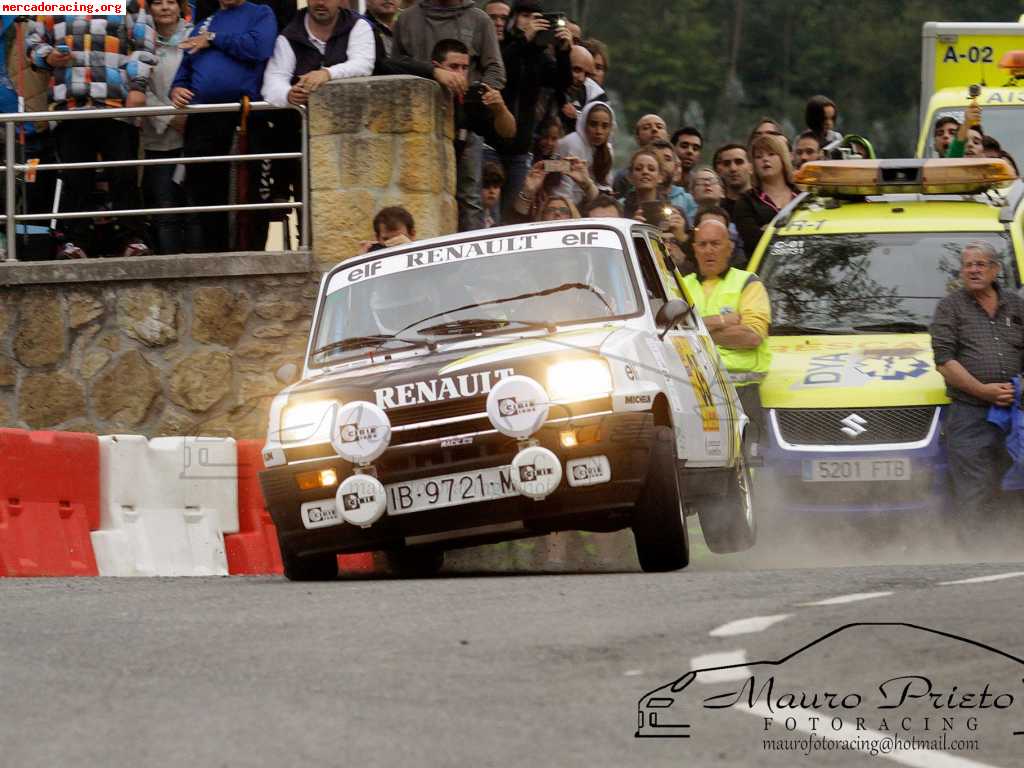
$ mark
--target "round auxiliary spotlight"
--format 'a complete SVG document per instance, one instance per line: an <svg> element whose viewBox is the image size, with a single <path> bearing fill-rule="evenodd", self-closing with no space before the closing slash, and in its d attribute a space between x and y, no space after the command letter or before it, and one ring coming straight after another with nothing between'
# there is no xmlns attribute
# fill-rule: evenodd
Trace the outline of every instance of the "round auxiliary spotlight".
<svg viewBox="0 0 1024 768"><path fill-rule="evenodd" d="M358 474L347 477L340 485L336 494L336 506L340 515L346 522L362 527L368 527L381 518L386 510L386 492L382 483L372 475Z"/></svg>
<svg viewBox="0 0 1024 768"><path fill-rule="evenodd" d="M379 457L387 448L390 442L391 430L389 419L382 409L372 403L361 401L355 401L341 406L336 410L331 430L331 444L338 456L354 464L366 464Z"/></svg>
<svg viewBox="0 0 1024 768"><path fill-rule="evenodd" d="M489 420L498 431L507 436L518 439L528 438L538 430L546 420L549 412L549 398L546 391L538 382L531 378L517 375L502 379L489 391L486 407Z"/></svg>
<svg viewBox="0 0 1024 768"><path fill-rule="evenodd" d="M511 465L511 479L513 487L522 495L535 500L542 500L553 492L562 481L562 466L557 456L549 449L539 446L531 446L521 450L514 458Z"/></svg>

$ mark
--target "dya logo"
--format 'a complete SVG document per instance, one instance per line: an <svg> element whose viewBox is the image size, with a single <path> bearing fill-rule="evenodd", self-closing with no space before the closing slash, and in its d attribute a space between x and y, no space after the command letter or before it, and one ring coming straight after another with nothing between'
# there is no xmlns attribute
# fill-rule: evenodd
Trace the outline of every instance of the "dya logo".
<svg viewBox="0 0 1024 768"><path fill-rule="evenodd" d="M841 431L851 439L858 437L867 431L867 421L854 412L839 422L842 424Z"/></svg>

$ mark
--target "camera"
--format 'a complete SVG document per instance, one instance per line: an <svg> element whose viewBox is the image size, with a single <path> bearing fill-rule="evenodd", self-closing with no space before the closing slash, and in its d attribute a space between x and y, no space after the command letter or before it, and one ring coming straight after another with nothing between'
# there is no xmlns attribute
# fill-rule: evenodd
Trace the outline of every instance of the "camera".
<svg viewBox="0 0 1024 768"><path fill-rule="evenodd" d="M463 99L464 106L482 106L483 102L483 97L486 90L484 83L478 81L471 84L467 90Z"/></svg>
<svg viewBox="0 0 1024 768"><path fill-rule="evenodd" d="M545 13L540 16L549 23L551 29L539 31L533 40L535 44L541 46L547 46L555 43L555 34L558 30L566 27L568 22L567 17L564 13Z"/></svg>
<svg viewBox="0 0 1024 768"><path fill-rule="evenodd" d="M569 173L571 169L571 161L560 159L543 160L543 168L546 173Z"/></svg>
<svg viewBox="0 0 1024 768"><path fill-rule="evenodd" d="M672 215L673 209L663 201L641 202L641 210L647 223L660 228L667 224L668 219Z"/></svg>

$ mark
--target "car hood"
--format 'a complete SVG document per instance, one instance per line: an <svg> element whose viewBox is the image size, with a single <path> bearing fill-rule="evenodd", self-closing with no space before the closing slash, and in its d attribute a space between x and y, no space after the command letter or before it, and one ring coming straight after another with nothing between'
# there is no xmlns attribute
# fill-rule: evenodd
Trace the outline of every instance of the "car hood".
<svg viewBox="0 0 1024 768"><path fill-rule="evenodd" d="M842 336L784 336L768 338L772 355L770 370L760 388L763 406L773 408L825 408L933 405L949 403L943 379L934 366L929 334L878 334Z"/></svg>
<svg viewBox="0 0 1024 768"><path fill-rule="evenodd" d="M498 380L513 375L526 375L544 383L547 367L553 360L592 356L616 330L617 326L581 329L512 340L504 336L482 345L460 345L429 354L406 357L352 370L330 372L293 386L288 391L289 401L328 398L348 402L362 400L374 403L386 411L394 409L485 395Z"/></svg>

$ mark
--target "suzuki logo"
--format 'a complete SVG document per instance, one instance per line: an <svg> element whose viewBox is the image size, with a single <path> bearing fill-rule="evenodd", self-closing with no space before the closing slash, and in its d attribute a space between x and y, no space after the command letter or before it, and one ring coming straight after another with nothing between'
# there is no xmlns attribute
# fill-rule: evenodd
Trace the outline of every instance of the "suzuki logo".
<svg viewBox="0 0 1024 768"><path fill-rule="evenodd" d="M867 421L854 412L839 422L844 425L840 430L850 438L855 438L867 431L866 427Z"/></svg>

